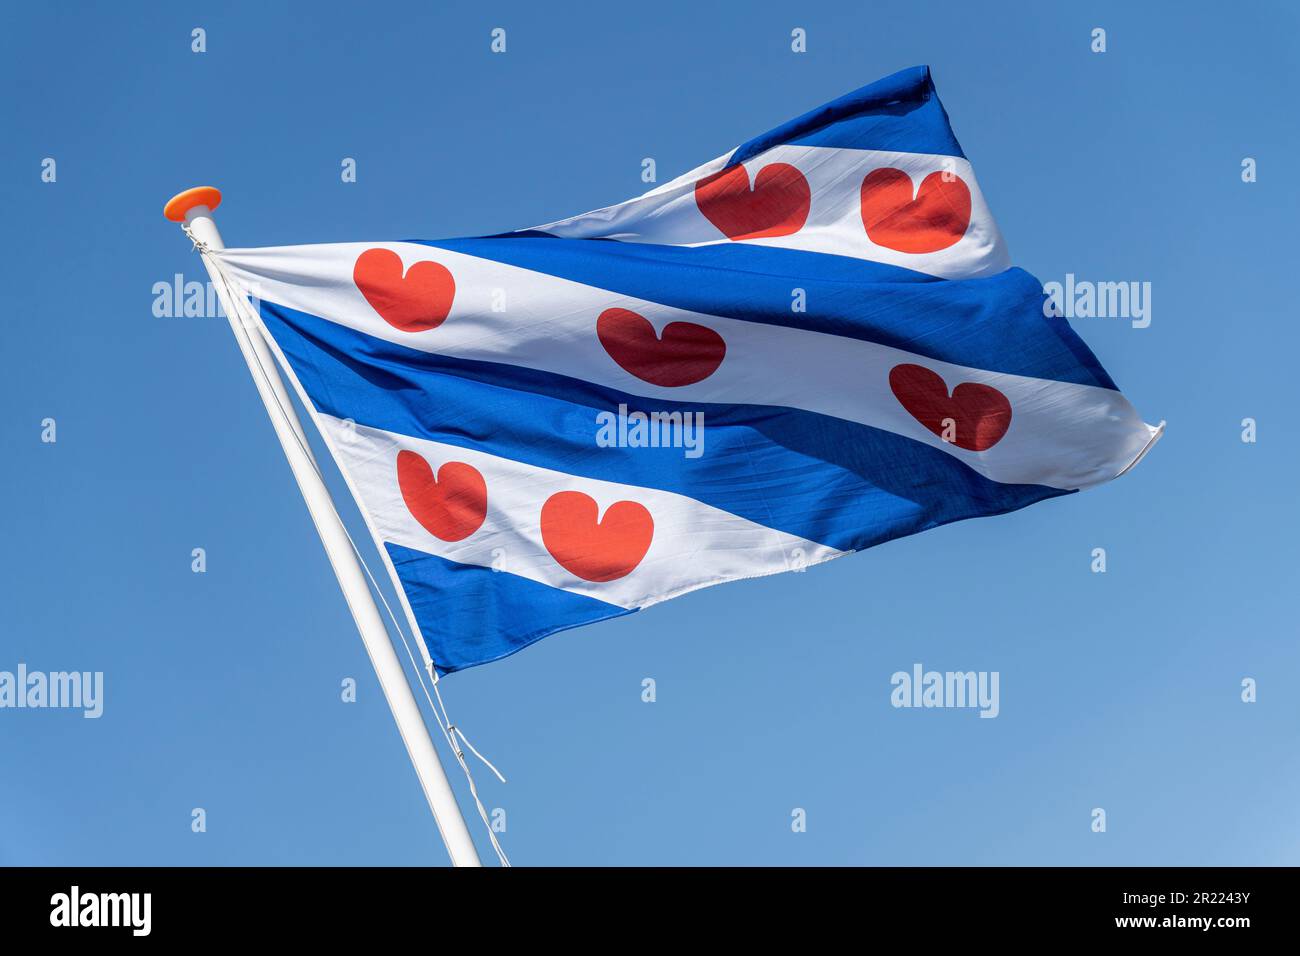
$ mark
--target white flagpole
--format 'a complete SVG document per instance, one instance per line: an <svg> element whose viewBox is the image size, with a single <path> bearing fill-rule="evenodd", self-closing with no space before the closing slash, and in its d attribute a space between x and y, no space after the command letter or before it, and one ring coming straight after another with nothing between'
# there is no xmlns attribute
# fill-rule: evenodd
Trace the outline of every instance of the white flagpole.
<svg viewBox="0 0 1300 956"><path fill-rule="evenodd" d="M299 420L260 330L244 324L238 304L227 300L224 281L204 260L247 364L353 616L454 866L481 866L479 857L436 751L435 746L346 531L309 448ZM170 220L185 223L194 239L217 251L225 248L211 213L221 200L220 192L211 187L198 187L179 194L167 203L163 214Z"/></svg>

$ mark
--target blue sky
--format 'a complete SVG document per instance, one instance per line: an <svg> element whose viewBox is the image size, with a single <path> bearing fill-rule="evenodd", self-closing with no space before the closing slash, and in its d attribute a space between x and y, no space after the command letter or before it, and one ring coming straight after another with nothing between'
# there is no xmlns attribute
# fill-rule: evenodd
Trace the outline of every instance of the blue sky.
<svg viewBox="0 0 1300 956"><path fill-rule="evenodd" d="M443 687L460 724L511 780L503 786L479 774L487 805L506 809L505 847L522 864L1293 864L1300 862L1295 541L1298 430L1291 359L1299 347L1288 241L1295 214L1297 12L1278 2L1205 9L1173 4L857 4L372 4L136 3L129 14L84 3L9 8L1 32L6 373L0 380L5 546L0 552L0 669L104 671L103 718L62 710L0 710L0 864L443 864L446 858L354 628L224 319L154 317L154 282L203 278L199 259L160 207L179 188L211 182L226 193L218 218L229 246L487 234L552 220L640 193L641 159L655 157L661 182L803 111L905 66L927 63L1016 263L1041 278L1151 282L1152 324L1081 318L1074 324L1148 422L1168 419L1168 434L1139 468L1116 483L1000 517L949 526L801 573L709 589L632 616L554 636L509 659L449 677ZM889 676L918 662L934 669L999 671L1001 714L891 708ZM493 27L507 29L507 53L488 51ZM808 53L789 51L793 28L807 29ZM358 182L340 182L342 158L357 159ZM207 53L190 52L192 28L207 30ZM1090 52L1092 28L1107 29L1107 52ZM1242 678L1257 680L1258 702L1241 702ZM1258 442L1241 442L1244 417L1258 420ZM340 702L345 677L358 680L357 703ZM194 547L206 549L208 572L190 572ZM1244 157L1258 161L1258 182L1241 182ZM42 419L57 420L57 443L41 442ZM207 811L207 833L191 832L193 808ZM41 182L43 158L57 160L57 182ZM1089 570L1096 547L1108 553L1106 574ZM791 832L792 809L806 810L807 832ZM645 677L657 681L657 702L640 700ZM1095 807L1107 811L1106 833L1090 829Z"/></svg>

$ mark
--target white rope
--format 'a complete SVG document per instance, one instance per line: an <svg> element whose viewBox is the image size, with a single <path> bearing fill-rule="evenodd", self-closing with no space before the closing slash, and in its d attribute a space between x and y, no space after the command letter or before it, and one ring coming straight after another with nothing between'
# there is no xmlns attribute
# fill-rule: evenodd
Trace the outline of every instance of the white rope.
<svg viewBox="0 0 1300 956"><path fill-rule="evenodd" d="M182 221L181 226L184 233L192 242L192 249L199 251L201 255L207 256L213 252L210 246L195 235L189 223ZM228 285L223 274L223 285Z"/></svg>
<svg viewBox="0 0 1300 956"><path fill-rule="evenodd" d="M504 784L506 779L495 766L474 747L460 728L452 721L437 686L439 680L434 662L422 637L413 631L432 682L432 696L404 631L364 557L341 519L340 525L374 592L382 604L399 636L434 717L466 777L469 788L494 850L502 866L507 867L511 865L495 833L458 739ZM183 223L182 228L194 247L218 275L230 302L242 310L247 304L212 248L194 235L188 223ZM250 340L248 352L253 358L283 419L288 423L292 421L273 388L269 387L272 380ZM289 428L306 459L324 483L324 478L312 455L294 428ZM250 333L238 316L231 316L233 326L246 336ZM261 324L254 315L254 326L261 332Z"/></svg>

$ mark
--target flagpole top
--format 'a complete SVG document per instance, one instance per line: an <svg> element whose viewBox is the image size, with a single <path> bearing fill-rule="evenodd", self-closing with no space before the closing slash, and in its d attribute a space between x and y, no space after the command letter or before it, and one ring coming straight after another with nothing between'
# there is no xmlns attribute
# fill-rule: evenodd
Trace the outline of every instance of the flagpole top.
<svg viewBox="0 0 1300 956"><path fill-rule="evenodd" d="M164 215L168 220L176 222L183 222L189 210L198 206L204 206L210 211L215 210L220 203L222 198L221 192L217 188L209 186L201 186L188 189L172 197L166 204L164 208Z"/></svg>

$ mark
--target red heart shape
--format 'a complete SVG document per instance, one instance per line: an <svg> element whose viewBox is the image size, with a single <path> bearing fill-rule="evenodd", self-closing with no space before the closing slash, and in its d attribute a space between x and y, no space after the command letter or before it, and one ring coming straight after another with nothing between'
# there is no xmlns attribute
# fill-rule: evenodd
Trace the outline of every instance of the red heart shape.
<svg viewBox="0 0 1300 956"><path fill-rule="evenodd" d="M889 375L889 384L897 399L909 413L934 434L966 450L983 451L997 444L1008 430L1012 416L1012 407L1005 395L993 387L977 383L960 383L950 394L943 378L931 370L915 364L903 364L893 368Z"/></svg>
<svg viewBox="0 0 1300 956"><path fill-rule="evenodd" d="M377 248L364 251L354 265L354 282L368 302L383 319L397 329L407 332L421 332L436 328L446 319L450 311L455 292L455 282L449 270L438 262L424 261L415 263L404 274L401 258L391 250Z"/></svg>
<svg viewBox="0 0 1300 956"><path fill-rule="evenodd" d="M790 235L799 231L805 223L810 208L811 194L807 180L794 166L782 163L771 163L762 168L757 175L751 191L748 172L742 164L710 175L695 183L695 197L699 210L712 224L733 241Z"/></svg>
<svg viewBox="0 0 1300 956"><path fill-rule="evenodd" d="M913 199L913 181L906 172L893 168L874 169L864 180L861 187L861 215L867 235L875 244L906 253L932 253L952 246L964 236L970 224L971 200L969 188L958 176L938 172L927 175Z"/></svg>
<svg viewBox="0 0 1300 956"><path fill-rule="evenodd" d="M400 491L407 508L420 524L435 537L450 542L463 540L479 529L485 520L487 509L487 492L485 480L478 470L463 462L448 462L443 464L435 477L429 463L415 451L401 450L397 457L397 472Z"/></svg>
<svg viewBox="0 0 1300 956"><path fill-rule="evenodd" d="M561 566L579 578L595 582L606 582L626 576L639 564L647 552L653 539L654 523L651 515L645 507L633 501L620 501L611 505L601 520L596 501L583 492L567 491L554 494L543 505L540 516L541 535L546 549Z"/></svg>
<svg viewBox="0 0 1300 956"><path fill-rule="evenodd" d="M610 308L600 314L597 324L597 335L603 347L619 366L641 380L664 387L677 387L698 383L715 372L725 357L726 345L722 337L712 329L694 323L675 321L665 326L662 339L658 337L652 324L636 312L619 308Z"/></svg>

